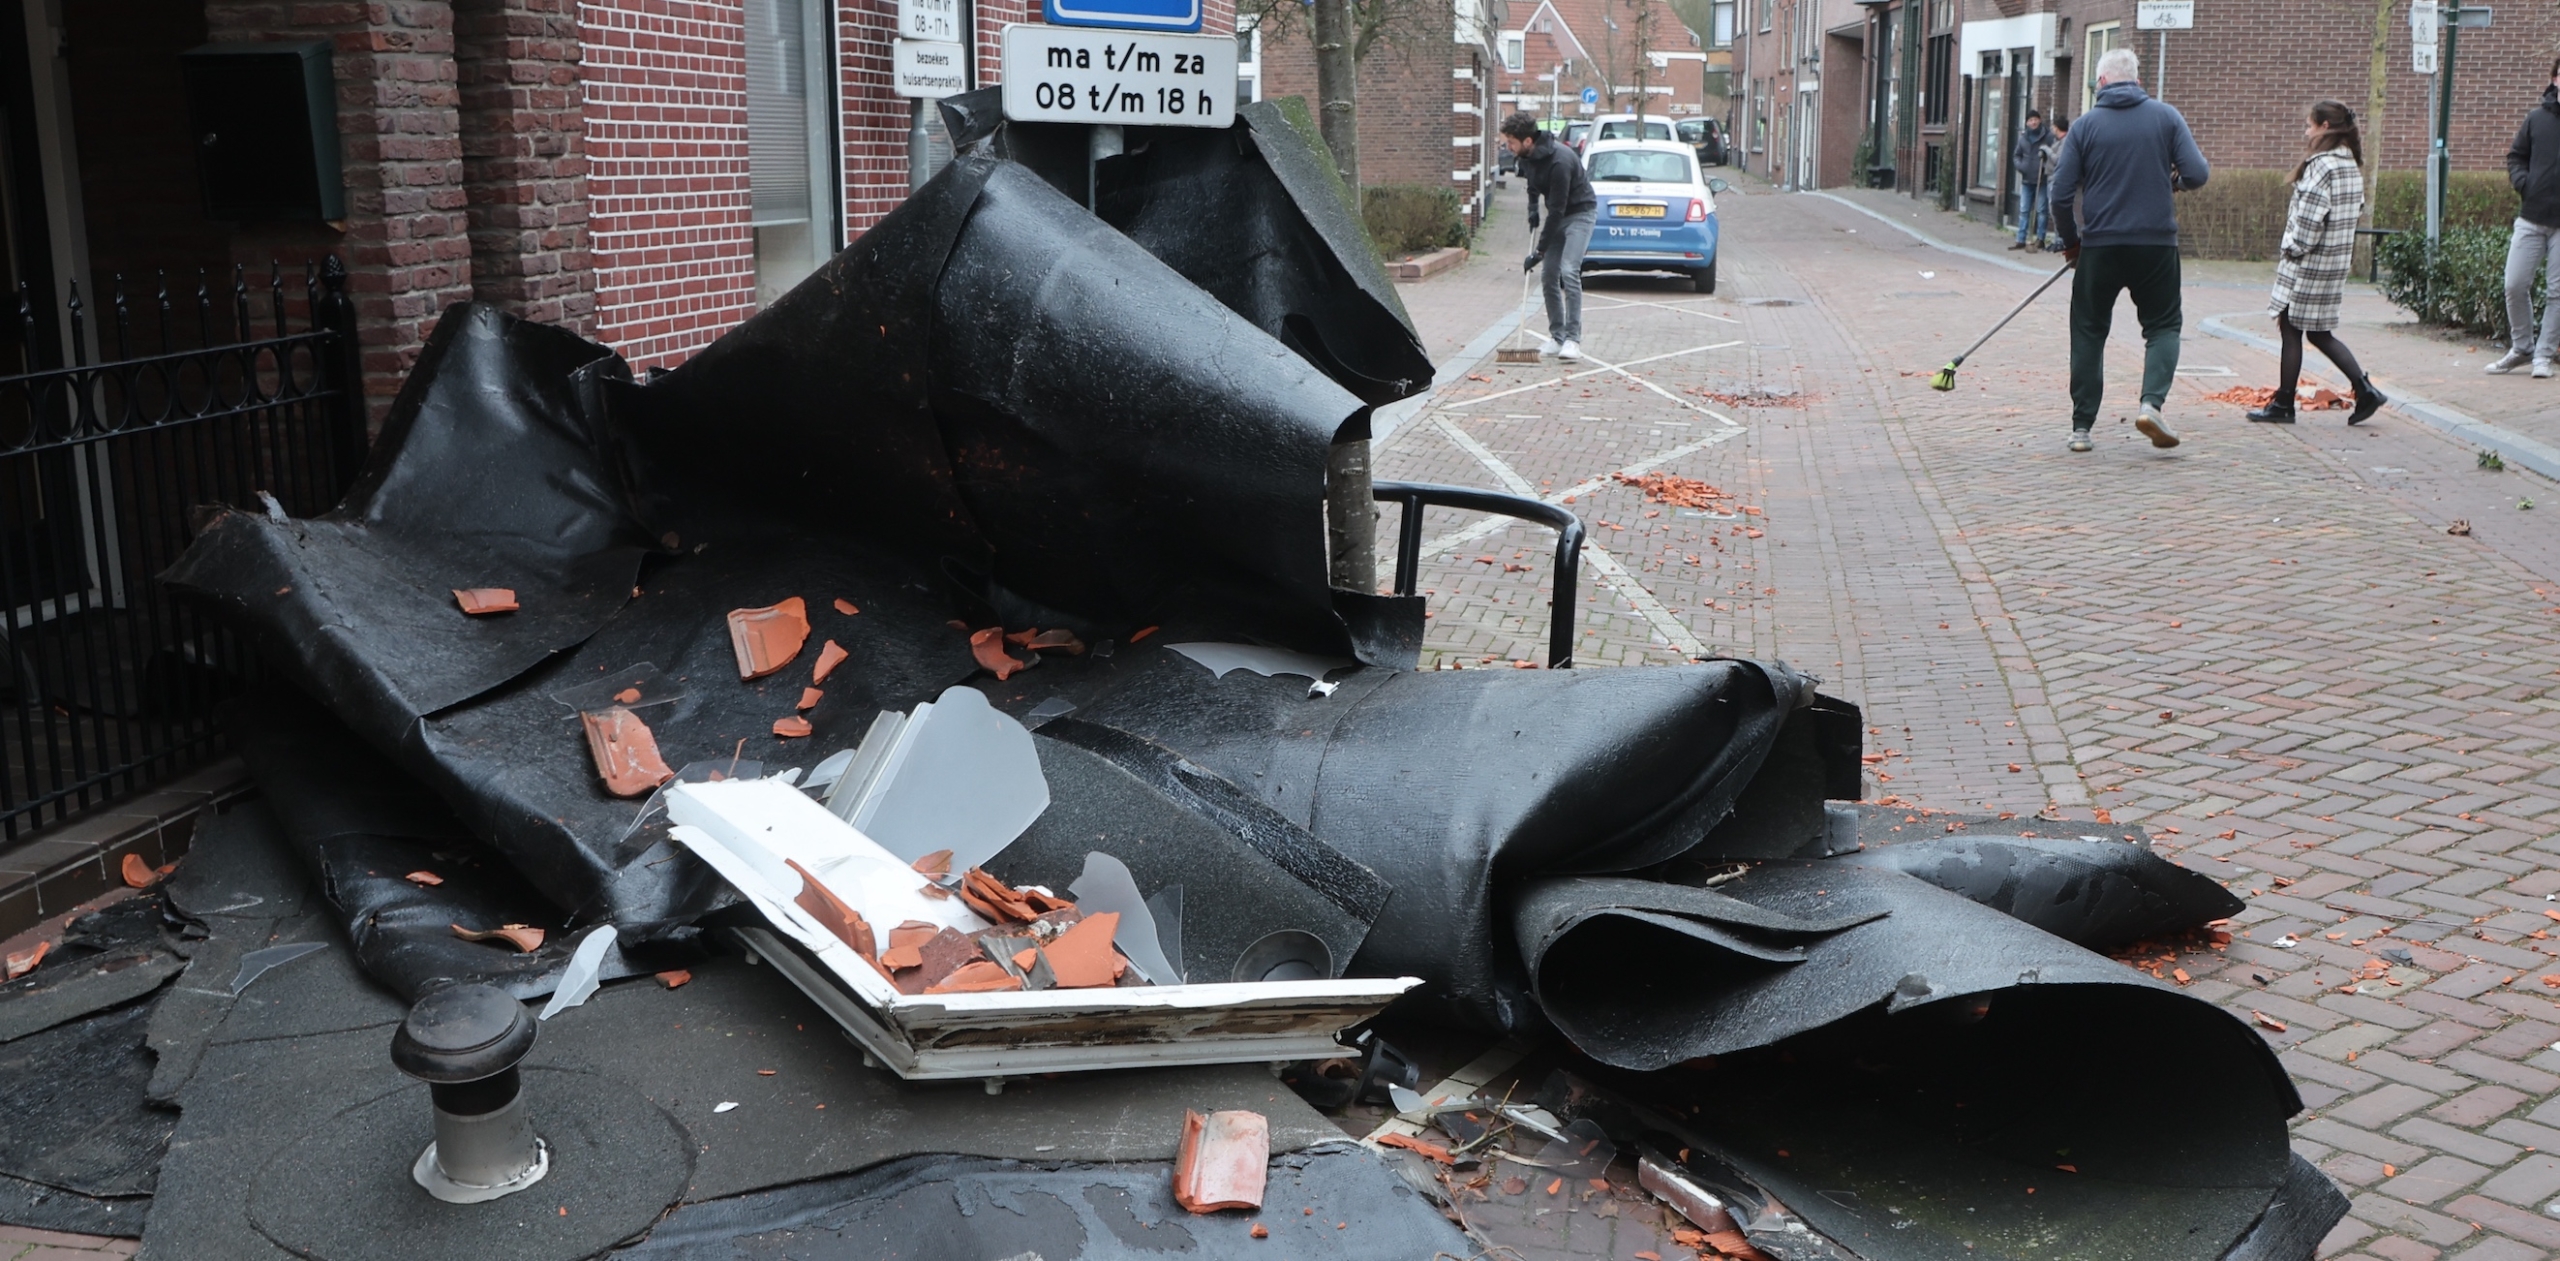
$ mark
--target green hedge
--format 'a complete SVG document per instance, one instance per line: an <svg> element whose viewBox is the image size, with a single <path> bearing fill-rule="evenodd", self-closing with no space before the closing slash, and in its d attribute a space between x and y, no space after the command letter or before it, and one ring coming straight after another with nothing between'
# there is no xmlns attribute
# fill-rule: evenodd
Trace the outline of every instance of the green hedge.
<svg viewBox="0 0 2560 1261"><path fill-rule="evenodd" d="M2431 263L2422 230L2383 239L2379 250L2384 295L2425 322L2450 325L2504 341L2509 336L2504 302L2503 279L2511 226L2469 225L2445 229ZM2543 304L2544 284L2538 275L2531 289L2537 320Z"/></svg>
<svg viewBox="0 0 2560 1261"><path fill-rule="evenodd" d="M2182 252L2202 259L2272 260L2291 196L2291 170L2217 170L2204 188L2181 194L2178 201ZM2512 222L2519 203L2503 172L2454 172L2447 189L2445 227L2505 227ZM2374 178L2374 226L2423 229L2425 221L2423 172L2383 171Z"/></svg>
<svg viewBox="0 0 2560 1261"><path fill-rule="evenodd" d="M1407 185L1377 185L1366 188L1362 204L1362 216L1374 246L1382 256L1394 256L1467 244L1467 232L1456 191L1443 187Z"/></svg>

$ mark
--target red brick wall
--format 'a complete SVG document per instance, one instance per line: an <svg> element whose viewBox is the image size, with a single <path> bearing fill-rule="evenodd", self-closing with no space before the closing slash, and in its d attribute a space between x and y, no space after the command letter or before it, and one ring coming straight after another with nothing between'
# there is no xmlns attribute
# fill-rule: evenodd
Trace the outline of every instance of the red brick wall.
<svg viewBox="0 0 2560 1261"><path fill-rule="evenodd" d="M2196 6L2195 29L2168 34L2166 99L2186 114L2209 161L2235 169L2288 167L2301 156L2302 109L2320 97L2336 97L2363 113L2367 103L2374 3L2346 5L2323 0L2254 0ZM2453 167L2464 170L2501 170L2507 145L2523 115L2536 104L2560 45L2560 8L2545 4L2496 5L2493 29L2464 31L2458 45L2455 101L2448 145ZM2421 170L2429 138L2428 80L2411 73L2406 3L2397 3L2389 18L2387 101L2380 131L2382 165L2388 169ZM2054 9L2071 20L2073 81L2058 86L2068 113L2079 114L2084 32L2093 24L2121 20L2142 59L2145 86L2158 86L2158 33L2135 31L2132 0L2061 0Z"/></svg>
<svg viewBox="0 0 2560 1261"><path fill-rule="evenodd" d="M358 315L365 391L378 419L444 307L471 296L471 248L467 235L451 7L442 0L288 3L265 0L214 0L206 5L208 37L216 41L329 38L332 42L348 213L343 232L324 226L283 225L243 227L233 237L234 258L262 273L271 257L289 265L335 251L345 259Z"/></svg>
<svg viewBox="0 0 2560 1261"><path fill-rule="evenodd" d="M590 236L596 271L596 335L639 368L677 363L755 310L755 265L749 180L742 4L737 0L581 0Z"/></svg>
<svg viewBox="0 0 2560 1261"><path fill-rule="evenodd" d="M1444 13L1438 28L1416 35L1405 48L1380 43L1360 62L1357 79L1357 140L1361 182L1365 185L1408 184L1449 187L1452 171L1471 162L1458 160L1451 144L1452 67L1457 53L1449 27L1450 17ZM1317 96L1311 23L1302 19L1263 36L1263 94L1266 99L1295 96L1305 99L1313 113Z"/></svg>
<svg viewBox="0 0 2560 1261"><path fill-rule="evenodd" d="M577 0L454 0L464 175L469 214L474 296L528 318L592 334L596 318L595 277L587 240L588 195Z"/></svg>

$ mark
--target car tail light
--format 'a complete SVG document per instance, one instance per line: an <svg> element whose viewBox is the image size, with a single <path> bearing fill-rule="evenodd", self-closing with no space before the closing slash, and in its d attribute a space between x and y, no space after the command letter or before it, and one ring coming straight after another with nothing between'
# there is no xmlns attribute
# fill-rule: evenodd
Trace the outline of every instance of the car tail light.
<svg viewBox="0 0 2560 1261"><path fill-rule="evenodd" d="M1702 222L1707 218L1704 202L1699 199L1689 199L1686 221L1693 223Z"/></svg>

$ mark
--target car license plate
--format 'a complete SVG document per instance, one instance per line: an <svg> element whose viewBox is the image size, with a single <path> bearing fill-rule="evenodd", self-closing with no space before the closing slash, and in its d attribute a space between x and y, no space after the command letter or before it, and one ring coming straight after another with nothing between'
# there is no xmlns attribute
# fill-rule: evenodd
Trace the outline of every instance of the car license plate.
<svg viewBox="0 0 2560 1261"><path fill-rule="evenodd" d="M1659 219L1666 217L1666 207L1656 204L1622 204L1613 205L1613 217Z"/></svg>

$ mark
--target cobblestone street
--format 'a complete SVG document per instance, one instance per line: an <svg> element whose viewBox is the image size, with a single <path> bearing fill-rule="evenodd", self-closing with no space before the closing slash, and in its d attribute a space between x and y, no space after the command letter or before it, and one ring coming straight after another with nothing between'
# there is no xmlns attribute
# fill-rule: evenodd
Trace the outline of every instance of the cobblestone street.
<svg viewBox="0 0 2560 1261"><path fill-rule="evenodd" d="M2097 452L2066 452L2065 285L2057 286L1935 393L1927 377L2039 283L2035 273L1918 240L1843 199L1752 190L1721 198L1721 290L1710 297L1669 279L1594 277L1587 307L1586 364L1497 367L1483 332L1518 298L1519 192L1510 190L1472 265L1404 292L1436 355L1474 338L1482 362L1443 367L1441 390L1379 445L1378 476L1506 489L1572 506L1590 530L1575 630L1581 667L1664 663L1713 654L1782 657L1866 708L1874 799L1953 811L2011 811L2147 827L2165 852L2221 878L2250 903L2227 948L2154 955L2158 967L2255 1022L2294 1072L2307 1104L2296 1145L2347 1190L2355 1206L2323 1256L2501 1261L2560 1253L2560 922L2560 713L2548 695L2560 657L2560 542L2544 521L2560 493L2532 473L2483 471L2474 449L2394 408L2351 431L2340 413L2307 413L2296 427L2253 426L2206 393L2273 380L2273 356L2198 323L2263 306L2263 282L2227 268L2191 271L2183 368L2167 414L2187 442L2158 452L2131 428L2141 343L2128 305L2118 312ZM1435 611L1425 664L1490 669L1544 663L1553 535L1435 511L1421 580ZM1628 480L1652 471L1705 480L1729 495L1701 508L1648 502ZM2463 410L2467 371L2427 384L2433 402Z"/></svg>

